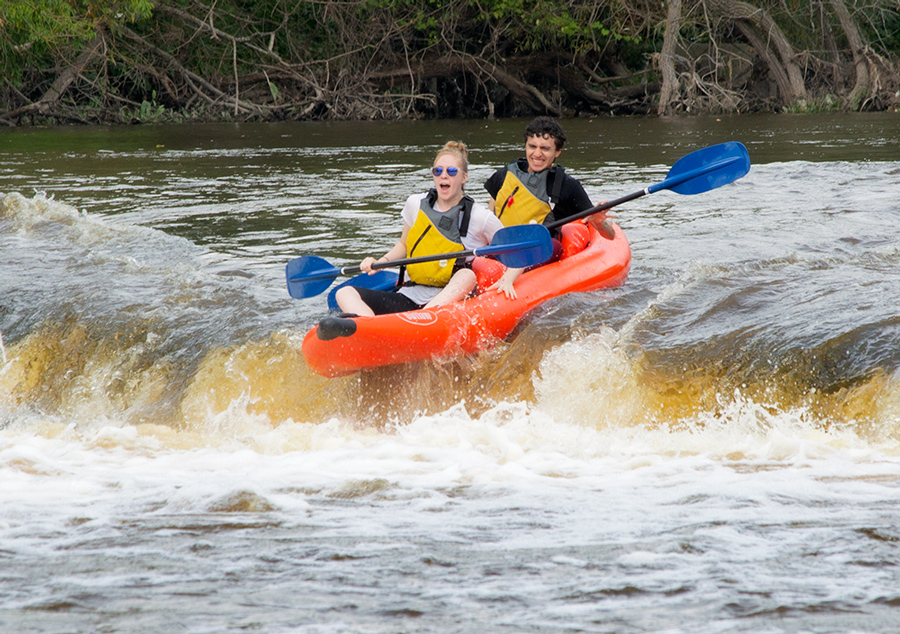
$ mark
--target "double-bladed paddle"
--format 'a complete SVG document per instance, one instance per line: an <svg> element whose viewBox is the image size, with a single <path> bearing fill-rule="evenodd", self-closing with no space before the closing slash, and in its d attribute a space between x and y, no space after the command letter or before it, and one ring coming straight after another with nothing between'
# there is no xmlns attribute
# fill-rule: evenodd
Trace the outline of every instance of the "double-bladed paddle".
<svg viewBox="0 0 900 634"><path fill-rule="evenodd" d="M490 245L474 249L457 252L401 259L373 264L372 269L376 270L391 267L472 256L495 256L501 263L510 268L523 268L542 263L551 257L553 248L549 232L546 226L535 224L506 227L495 233ZM292 260L286 266L287 285L290 296L298 299L311 297L325 291L336 277L355 273L361 270L359 265L336 268L322 258L314 256L303 256Z"/></svg>
<svg viewBox="0 0 900 634"><path fill-rule="evenodd" d="M665 189L688 195L706 192L732 182L746 175L750 168L749 155L744 145L738 142L727 142L695 151L679 159L668 172L665 180L634 193L601 204L547 225L546 229L553 229L569 222L595 214L640 197ZM496 255L498 260L510 268L522 268L541 263L550 257L552 250L549 233L540 231L543 225L521 225L502 229L496 233L490 246L468 251L373 264L373 270L415 263L476 255ZM316 295L327 289L336 277L361 270L358 266L335 268L323 259L313 256L305 256L289 261L286 270L289 294L295 298L304 298ZM369 281L361 280L364 276L358 276L344 284L370 286ZM388 280L371 280L371 287L384 287Z"/></svg>
<svg viewBox="0 0 900 634"><path fill-rule="evenodd" d="M688 195L706 192L732 182L747 174L750 168L749 155L744 145L738 142L727 142L695 151L679 159L668 172L665 180L634 193L601 204L547 225L550 230L577 219L586 217L640 197L665 189Z"/></svg>

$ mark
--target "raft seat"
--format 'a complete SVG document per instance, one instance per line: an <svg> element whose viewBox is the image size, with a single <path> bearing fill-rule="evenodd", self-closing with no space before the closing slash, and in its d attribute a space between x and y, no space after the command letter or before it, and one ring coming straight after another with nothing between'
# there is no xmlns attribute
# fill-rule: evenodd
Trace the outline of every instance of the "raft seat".
<svg viewBox="0 0 900 634"><path fill-rule="evenodd" d="M472 268L476 275L477 281L476 294L482 293L494 283L499 280L506 268L498 261L492 258L480 257L475 257L472 263Z"/></svg>
<svg viewBox="0 0 900 634"><path fill-rule="evenodd" d="M590 231L584 221L575 221L562 226L560 230L561 235L562 253L561 259L565 259L581 252L590 244Z"/></svg>

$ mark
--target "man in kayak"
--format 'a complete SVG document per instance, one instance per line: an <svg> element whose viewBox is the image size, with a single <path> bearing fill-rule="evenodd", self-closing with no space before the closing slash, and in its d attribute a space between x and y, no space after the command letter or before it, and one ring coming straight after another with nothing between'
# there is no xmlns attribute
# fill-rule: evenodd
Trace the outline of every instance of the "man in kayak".
<svg viewBox="0 0 900 634"><path fill-rule="evenodd" d="M561 153L567 137L558 122L549 117L542 116L534 119L525 129L525 156L496 171L486 182L484 186L491 198L488 208L498 217L505 226L534 222L547 224L567 217L594 206L580 182L567 174L561 165L553 165Z"/></svg>
<svg viewBox="0 0 900 634"><path fill-rule="evenodd" d="M551 224L590 208L594 205L581 183L566 173L562 165L554 164L560 155L566 140L566 136L560 124L550 117L540 116L530 122L524 132L525 156L496 171L486 182L484 186L490 196L488 207L505 226L533 223ZM607 222L605 213L601 212L590 217L589 221L604 235L610 238L614 237L614 232ZM518 275L512 270L490 288L512 294L511 286ZM555 255L551 260L558 259L561 249L558 242L554 240Z"/></svg>
<svg viewBox="0 0 900 634"><path fill-rule="evenodd" d="M434 186L427 194L415 194L409 197L402 210L403 230L397 243L378 262L476 249L490 244L495 232L503 228L502 222L486 208L465 195L464 186L468 178L468 152L465 143L450 141L438 152L431 170ZM450 258L437 262L410 264L403 273L403 285L395 292L348 286L339 289L334 297L341 311L359 316L395 313L442 305L463 299L474 291L477 281L468 258ZM376 258L367 257L360 264L361 271L372 274ZM504 293L513 294L513 281L503 283Z"/></svg>

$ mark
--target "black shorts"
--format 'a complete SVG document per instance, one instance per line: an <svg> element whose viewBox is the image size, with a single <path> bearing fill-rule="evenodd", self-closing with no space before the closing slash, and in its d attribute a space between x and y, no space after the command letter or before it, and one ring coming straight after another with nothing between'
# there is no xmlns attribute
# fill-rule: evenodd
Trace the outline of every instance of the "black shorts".
<svg viewBox="0 0 900 634"><path fill-rule="evenodd" d="M355 289L359 294L362 300L373 310L376 315L398 313L422 308L422 305L417 304L405 295L397 292L376 290L362 287L356 287Z"/></svg>

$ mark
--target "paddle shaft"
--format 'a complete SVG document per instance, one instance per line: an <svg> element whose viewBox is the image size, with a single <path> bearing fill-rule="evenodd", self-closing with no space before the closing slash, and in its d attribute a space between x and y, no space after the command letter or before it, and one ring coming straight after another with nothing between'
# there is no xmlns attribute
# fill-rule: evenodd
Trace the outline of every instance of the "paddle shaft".
<svg viewBox="0 0 900 634"><path fill-rule="evenodd" d="M609 209L613 207L630 201L650 193L645 189L622 197L614 200L605 202L583 211L547 225L548 231L568 223Z"/></svg>
<svg viewBox="0 0 900 634"><path fill-rule="evenodd" d="M375 270L392 267L436 261L454 259L461 257L476 256L485 256L535 247L541 244L540 239L495 246L488 246L457 252L400 259L374 263L371 268ZM344 267L340 269L341 275L362 271L359 265Z"/></svg>
<svg viewBox="0 0 900 634"><path fill-rule="evenodd" d="M452 253L440 254L380 262L374 263L371 268L375 270L412 264L453 259L461 257L476 256L485 256L503 253L540 246L543 242L539 240L532 240L496 246L489 246ZM360 264L323 271L319 273L305 274L295 278L289 278L288 282L301 281L308 281L332 279L340 275L344 276L361 272Z"/></svg>
<svg viewBox="0 0 900 634"><path fill-rule="evenodd" d="M726 167L740 161L741 157L730 157L668 178L663 181L614 200L605 202L558 221L546 225L548 229L553 229L573 221L601 212L643 196L664 189L670 189L688 181Z"/></svg>
<svg viewBox="0 0 900 634"><path fill-rule="evenodd" d="M374 263L371 270L375 271L380 269L418 263L447 261L470 256L482 256L493 255L504 265L511 268L522 268L543 262L550 258L553 252L551 237L548 230L543 225L517 225L503 228L494 233L490 244L472 249L440 254L432 254L390 261ZM332 280L338 276L358 273L362 270L359 264L336 269L323 259L315 256L303 256L292 260L285 266L289 294L296 298L310 297L326 290Z"/></svg>

